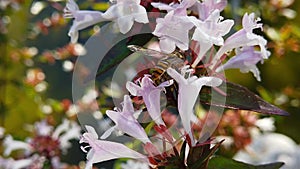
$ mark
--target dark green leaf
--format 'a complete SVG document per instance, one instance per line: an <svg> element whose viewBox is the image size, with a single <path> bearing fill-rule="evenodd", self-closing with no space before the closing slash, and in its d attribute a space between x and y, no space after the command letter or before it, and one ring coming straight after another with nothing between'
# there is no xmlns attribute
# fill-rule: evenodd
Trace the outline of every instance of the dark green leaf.
<svg viewBox="0 0 300 169"><path fill-rule="evenodd" d="M226 93L226 100L224 103L224 96L216 91L213 92L214 88L213 90L209 87L203 87L200 94L200 101L205 104L234 109L245 110L249 110L261 113L268 114L285 115L289 115L289 113L263 100L263 99L246 88L240 85L234 83L228 82L224 83L220 86L218 88ZM211 102L212 94L213 95L213 99Z"/></svg>
<svg viewBox="0 0 300 169"><path fill-rule="evenodd" d="M261 165L256 166L254 165L248 164L230 159L218 156L214 156L216 157L211 158L208 164L208 169L279 169L282 165L283 167L284 163L280 162L273 163Z"/></svg>
<svg viewBox="0 0 300 169"><path fill-rule="evenodd" d="M282 162L276 162L274 163L267 164L256 166L255 165L255 169L278 169L284 165L284 163Z"/></svg>
<svg viewBox="0 0 300 169"><path fill-rule="evenodd" d="M194 147L193 147L190 149L187 161L188 167L191 169L206 169L209 161L210 157L214 155L214 154L220 146L221 144L224 140L215 145L214 147L210 148L211 146L211 144L204 143L203 145L199 144ZM209 142L208 140L207 142Z"/></svg>
<svg viewBox="0 0 300 169"><path fill-rule="evenodd" d="M99 41L104 44L99 44L99 46L109 46L112 40L113 42L118 40L121 41L114 46L113 46L105 56L103 60L101 62L98 69L97 76L101 75L112 68L117 65L129 55L133 52L126 47L129 45L137 45L142 46L146 44L152 37L153 39L153 35L149 33L138 34L133 36L129 35L133 32L130 32L124 35L120 34L119 33L116 37L115 33L112 33L112 35L108 35L106 34L110 32L109 30L103 30L103 32L107 35L102 35L104 40ZM142 27L140 28L142 29L148 29L144 27L146 26ZM116 38L108 39L111 37L115 37ZM106 29L109 29L109 27L106 27Z"/></svg>

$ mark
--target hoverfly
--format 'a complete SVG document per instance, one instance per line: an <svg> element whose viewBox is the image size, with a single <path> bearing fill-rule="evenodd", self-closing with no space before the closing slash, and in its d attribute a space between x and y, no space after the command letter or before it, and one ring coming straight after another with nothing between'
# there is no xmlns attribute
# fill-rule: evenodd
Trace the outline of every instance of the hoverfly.
<svg viewBox="0 0 300 169"><path fill-rule="evenodd" d="M154 58L160 58L157 62L154 67L149 70L148 70L146 74L150 74L154 83L158 85L163 82L171 79L171 78L166 72L167 68L172 68L179 72L181 71L181 69L185 64L185 59L184 55L179 52L176 51L172 53L168 54L162 53L154 50L148 49L135 45L131 45L127 46L132 52L139 53L143 55L150 56ZM177 98L178 86L175 82L173 85L167 88L166 89L166 96L168 101L167 105L176 105L177 103Z"/></svg>
<svg viewBox="0 0 300 169"><path fill-rule="evenodd" d="M155 78L153 80L156 82L161 80L165 81L167 79L162 79L163 76L164 78L165 73L168 68L172 68L180 72L180 69L185 65L184 62L184 56L179 52L175 52L168 54L162 53L154 50L148 49L135 45L129 45L128 48L129 49L133 52L141 53L141 54L154 57L156 58L160 58L154 68L150 71L151 75Z"/></svg>

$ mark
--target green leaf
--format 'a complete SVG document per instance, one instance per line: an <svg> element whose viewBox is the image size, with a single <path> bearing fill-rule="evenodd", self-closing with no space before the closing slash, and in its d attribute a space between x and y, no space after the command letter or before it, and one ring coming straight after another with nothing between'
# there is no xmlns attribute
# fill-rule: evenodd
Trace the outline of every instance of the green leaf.
<svg viewBox="0 0 300 169"><path fill-rule="evenodd" d="M257 166L241 162L219 156L216 156L211 158L208 164L208 168L206 169L278 169L282 166L285 164L281 162L272 163L268 164L260 165Z"/></svg>
<svg viewBox="0 0 300 169"><path fill-rule="evenodd" d="M224 83L217 88L221 90L226 94L226 100L224 104L224 96L220 93L212 90L216 90L209 87L203 87L200 93L200 102L205 104L210 105L227 108L242 110L249 110L261 113L266 114L285 115L283 116L289 115L289 113L263 100L263 99L246 88L240 85L234 83L228 82L222 82ZM212 97L213 95L213 101L212 99L211 101Z"/></svg>
<svg viewBox="0 0 300 169"><path fill-rule="evenodd" d="M256 166L255 165L255 169L277 169L281 168L284 164L283 162L276 162L274 163L267 164Z"/></svg>
<svg viewBox="0 0 300 169"><path fill-rule="evenodd" d="M189 154L187 160L188 167L191 169L206 169L210 158L217 150L220 147L221 143L225 140L221 140L223 141L217 143L215 146L211 147L211 144L206 143L202 144L199 144L194 147L191 148L189 152ZM210 140L206 141L209 142L210 142Z"/></svg>
<svg viewBox="0 0 300 169"><path fill-rule="evenodd" d="M111 36L116 38L111 41L118 41L115 39L120 39L120 42L113 46L105 56L103 60L102 60L97 73L97 77L103 74L121 62L129 55L133 52L126 47L129 45L136 45L143 46L153 38L153 35L149 33L145 34L138 34L133 36L127 35L131 33L129 33L125 35L121 35L121 34L117 36L113 34ZM105 36L101 38L105 40L101 41L99 42L104 44L99 44L99 46L107 46L106 42L107 43L110 43L111 39L105 41L107 36L110 36L108 35ZM103 30L104 33L109 32L108 30Z"/></svg>

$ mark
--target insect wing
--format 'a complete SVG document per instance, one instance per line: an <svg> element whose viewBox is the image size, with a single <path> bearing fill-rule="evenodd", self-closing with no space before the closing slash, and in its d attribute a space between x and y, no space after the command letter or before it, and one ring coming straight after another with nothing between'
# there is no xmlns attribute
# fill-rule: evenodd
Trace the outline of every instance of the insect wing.
<svg viewBox="0 0 300 169"><path fill-rule="evenodd" d="M170 54L165 54L157 51L155 50L143 48L143 47L135 45L128 45L127 48L131 50L133 52L141 53L141 54L154 57L154 58L158 58L158 59L162 58L170 56L168 55Z"/></svg>

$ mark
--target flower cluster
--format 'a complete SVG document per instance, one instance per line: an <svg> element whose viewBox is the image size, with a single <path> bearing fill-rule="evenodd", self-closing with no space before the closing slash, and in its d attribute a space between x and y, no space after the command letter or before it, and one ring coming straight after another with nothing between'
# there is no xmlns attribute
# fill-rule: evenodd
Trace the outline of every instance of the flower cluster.
<svg viewBox="0 0 300 169"><path fill-rule="evenodd" d="M121 158L131 158L141 160L148 163L151 166L158 165L158 161L161 161L167 158L166 154L156 147L156 146L149 138L145 130L138 121L134 113L140 110L135 110L131 99L129 95L125 95L123 102L123 109L107 110L106 114L116 125L108 129L98 140L98 135L93 127L89 126L85 126L87 131L82 137L80 141L82 143L88 143L88 146L82 147L83 151L88 152L87 158L88 160L86 168L91 168L92 164L112 159ZM190 146L195 146L196 142L191 130L191 125L193 113L193 108L202 86L217 86L223 83L221 79L214 77L201 77L191 76L191 71L189 71L185 68L182 69L182 74L178 73L175 69L170 68L166 72L179 84L178 105L179 113L184 131L181 137L183 137L187 139ZM155 86L152 80L149 76L146 75L137 81L138 84L131 82L127 82L126 86L131 95L136 96L142 96L149 115L155 123L154 129L162 139L161 143L166 142L173 146L180 140L176 140L168 129L162 118L160 107L160 94L164 87L170 86L174 81L167 81L157 86ZM146 156L129 148L122 144L110 141L102 140L107 138L114 130L118 130L140 141L144 144L144 149L147 154Z"/></svg>
<svg viewBox="0 0 300 169"><path fill-rule="evenodd" d="M220 88L226 81L220 73L227 69L236 68L245 73L251 71L259 82L260 80L260 73L256 65L259 62L263 63L264 59L268 59L270 52L266 49L267 41L261 36L254 33L254 29L263 29L259 18L255 18L254 13L244 15L242 19L242 29L232 34L228 35L235 22L230 19L224 19L221 15L227 4L227 0L206 0L202 1L194 0L182 0L169 3L151 2L152 7L164 12L163 18L157 18L152 34L156 37L162 56L173 56L179 53L185 56L190 54L193 59L186 59L184 63L180 68L174 67L172 62L163 72L169 79L157 83L150 71L138 76L134 82L130 81L126 82L126 88L130 94L124 96L122 107L106 111L106 116L115 124L99 136L96 129L89 125L85 126L87 132L83 134L80 140L82 150L87 153L87 161L86 168L92 168L93 164L113 159L128 158L140 161L147 164L153 168L157 168L166 166L170 168L174 166L181 168L196 168L207 166L209 157L215 152L222 142L217 143L215 147L210 147L212 140L209 136L203 140L201 130L198 134L194 128L195 124L203 125L194 109L203 86L207 86L226 96ZM134 23L146 24L150 22L146 11L149 6L139 0L121 0L113 1L111 6L105 12L80 10L76 3L72 0L68 0L65 10L65 17L74 19L69 35L73 43L77 42L79 36L78 31L99 22L112 21L114 32L127 33L134 27ZM167 115L168 109L161 110L161 92L172 92L177 117L181 120L173 120L176 131L170 130L171 113ZM114 141L107 140L115 131L134 138L144 149L138 152L131 146ZM141 124L139 117L141 112L146 112L152 123ZM260 102L250 108L246 106L246 110L259 110L264 108L260 105L265 102ZM141 99L142 106L134 106L136 98ZM256 95L250 96L257 100ZM198 72L205 69L203 74ZM234 136L242 132L237 131ZM254 125L251 120L249 124ZM239 148L246 146L242 144ZM229 37L224 40L224 36Z"/></svg>
<svg viewBox="0 0 300 169"><path fill-rule="evenodd" d="M14 151L22 151L24 155L19 155L18 159L0 157L0 168L10 168L14 169L25 168L43 168L46 164L50 164L51 168L58 169L65 165L60 161L60 157L61 153L66 154L71 145L70 141L74 139L78 139L81 131L81 127L75 122L65 119L64 119L62 123L54 129L48 122L44 120L36 123L33 127L34 137L28 138L24 141L14 140L12 136L10 135L5 136L3 144L4 148L4 157L10 156Z"/></svg>
<svg viewBox="0 0 300 169"><path fill-rule="evenodd" d="M227 138L224 142L224 148L229 149L232 151L236 151L242 149L243 149L252 142L252 134L254 130L259 129L263 132L267 132L275 130L274 129L274 119L270 118L266 118L258 119L258 115L250 111L240 110L229 110L224 113L224 114L221 121L220 122L215 134L217 138L218 139Z"/></svg>
<svg viewBox="0 0 300 169"><path fill-rule="evenodd" d="M156 18L156 26L152 33L159 39L160 50L165 53L173 53L177 48L183 51L188 50L193 45L200 49L193 61L192 66L194 69L200 62L207 63L209 68L218 72L228 69L235 68L244 73L251 71L259 82L260 80L260 73L256 65L259 62L263 63L264 59L268 59L270 53L266 48L267 41L261 36L254 33L253 29L262 29L262 23L259 23L260 18L255 18L254 13L249 14L247 13L243 16L242 23L243 28L241 29L224 40L224 36L228 34L235 22L230 19L224 19L220 14L227 4L227 0L206 0L202 2L195 0L184 0L179 3L173 2L169 4L165 4L160 2L151 2L152 6L162 11L167 11L167 14L162 18ZM145 7L140 4L140 0L122 0L114 1L114 4L105 12L79 10L77 4L72 0L68 0L65 10L65 17L75 19L69 33L71 37L71 41L75 43L78 39L78 31L99 22L110 21L114 23L114 29L124 34L130 31L135 22L146 24L149 22ZM228 51L234 50L235 56L228 60L224 65L220 65L223 60L228 56ZM216 46L220 47L214 56L208 56L209 51ZM189 37L190 33L192 36L191 40ZM214 59L207 59L209 57Z"/></svg>

